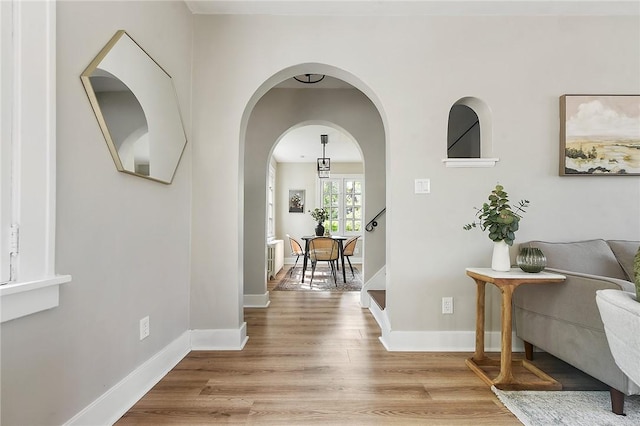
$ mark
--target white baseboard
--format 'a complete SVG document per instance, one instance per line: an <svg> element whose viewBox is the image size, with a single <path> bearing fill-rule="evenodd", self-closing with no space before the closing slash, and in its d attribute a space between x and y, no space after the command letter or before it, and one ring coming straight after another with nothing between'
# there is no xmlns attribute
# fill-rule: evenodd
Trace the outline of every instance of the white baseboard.
<svg viewBox="0 0 640 426"><path fill-rule="evenodd" d="M137 402L192 350L242 350L247 341L246 322L237 329L203 330L185 331L182 335L149 359L68 421L64 425L112 425ZM386 312L379 310L373 314L383 330L380 340L388 351L421 351L426 352L447 351L473 352L475 348L475 331L425 331L413 332L391 331ZM487 332L485 348L487 352L500 351L500 332ZM514 351L523 351L522 342L514 337ZM372 304L370 309L374 309L378 305Z"/></svg>
<svg viewBox="0 0 640 426"><path fill-rule="evenodd" d="M382 330L382 335L379 339L388 351L445 352L475 352L475 331L388 331ZM501 331L492 331L490 332L485 332L485 352L500 352L501 348ZM521 340L515 337L515 332L512 339L513 345L513 351L522 352L524 348Z"/></svg>
<svg viewBox="0 0 640 426"><path fill-rule="evenodd" d="M269 292L268 291L261 295L259 294L245 294L243 297L243 307L248 308L267 308L270 304Z"/></svg>
<svg viewBox="0 0 640 426"><path fill-rule="evenodd" d="M242 350L248 339L246 332L246 323L237 329L209 330L194 330L186 331L178 338L157 353L64 424L66 425L112 425L137 402L192 350Z"/></svg>
<svg viewBox="0 0 640 426"><path fill-rule="evenodd" d="M190 340L189 331L185 331L182 335L153 356L76 415L64 424L67 425L112 425L123 415L172 369L179 362L190 352Z"/></svg>
<svg viewBox="0 0 640 426"><path fill-rule="evenodd" d="M237 329L225 329L203 330L191 330L191 350L242 350L248 339L246 332L246 323L244 323Z"/></svg>

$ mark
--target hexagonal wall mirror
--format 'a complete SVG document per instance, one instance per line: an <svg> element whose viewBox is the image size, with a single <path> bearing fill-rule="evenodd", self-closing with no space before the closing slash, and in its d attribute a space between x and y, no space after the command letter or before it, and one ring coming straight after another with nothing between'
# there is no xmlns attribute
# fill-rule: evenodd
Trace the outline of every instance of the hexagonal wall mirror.
<svg viewBox="0 0 640 426"><path fill-rule="evenodd" d="M187 141L171 76L161 68L124 30L119 30L83 72L81 78L100 127L116 166L119 171L168 184L172 182Z"/></svg>

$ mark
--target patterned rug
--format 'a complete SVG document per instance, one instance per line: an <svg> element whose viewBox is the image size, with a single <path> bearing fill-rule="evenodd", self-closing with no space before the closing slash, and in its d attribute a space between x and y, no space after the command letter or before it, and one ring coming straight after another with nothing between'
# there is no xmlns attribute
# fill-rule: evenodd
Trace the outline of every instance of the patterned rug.
<svg viewBox="0 0 640 426"><path fill-rule="evenodd" d="M302 266L297 266L294 270L292 276L289 275L290 268L282 279L273 290L275 291L335 291L339 292L350 291L360 291L362 287L362 276L358 268L354 267L354 276L352 276L350 268L346 264L346 275L347 283L343 282L343 277L342 270L338 271L337 275L338 279L337 286L334 282L328 265L324 261L323 264L317 266L314 276L313 281L310 286L311 276L311 268L309 264L305 276L305 282L301 283L302 273Z"/></svg>
<svg viewBox="0 0 640 426"><path fill-rule="evenodd" d="M505 406L526 426L555 426L559 425L570 426L602 426L609 425L613 426L640 425L640 395L626 396L624 408L625 416L620 416L611 412L611 405L608 391L504 391L491 387L494 392Z"/></svg>

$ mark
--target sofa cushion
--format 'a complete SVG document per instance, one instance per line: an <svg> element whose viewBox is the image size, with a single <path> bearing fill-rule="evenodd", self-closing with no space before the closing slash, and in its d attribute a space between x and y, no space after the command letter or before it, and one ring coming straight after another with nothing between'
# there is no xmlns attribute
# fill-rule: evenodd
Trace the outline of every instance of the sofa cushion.
<svg viewBox="0 0 640 426"><path fill-rule="evenodd" d="M532 241L525 244L540 248L546 257L548 267L558 269L620 279L624 280L628 280L624 271L618 262L612 250L605 240L600 239L575 242L554 242Z"/></svg>
<svg viewBox="0 0 640 426"><path fill-rule="evenodd" d="M627 280L634 283L634 275L633 268L634 258L640 247L640 241L613 240L609 240L608 243L614 254L627 276Z"/></svg>

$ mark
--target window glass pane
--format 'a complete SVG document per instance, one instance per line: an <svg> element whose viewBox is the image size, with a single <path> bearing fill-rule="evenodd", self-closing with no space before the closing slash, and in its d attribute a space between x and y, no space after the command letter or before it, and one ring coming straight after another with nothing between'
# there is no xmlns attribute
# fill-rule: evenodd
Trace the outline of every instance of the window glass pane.
<svg viewBox="0 0 640 426"><path fill-rule="evenodd" d="M362 232L362 181L357 179L335 177L328 179L323 179L319 183L322 195L321 200L321 207L323 207L329 212L329 220L324 224L332 234L357 233Z"/></svg>

